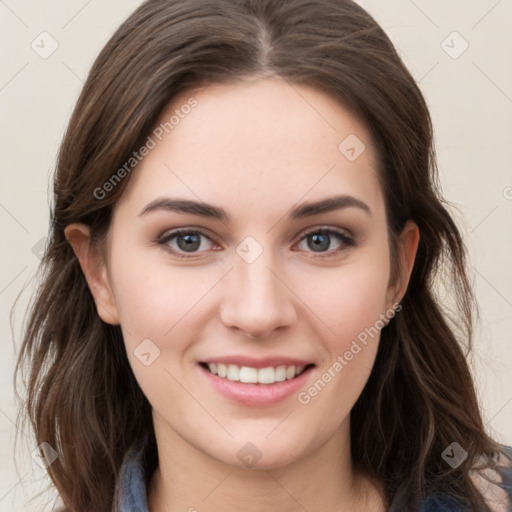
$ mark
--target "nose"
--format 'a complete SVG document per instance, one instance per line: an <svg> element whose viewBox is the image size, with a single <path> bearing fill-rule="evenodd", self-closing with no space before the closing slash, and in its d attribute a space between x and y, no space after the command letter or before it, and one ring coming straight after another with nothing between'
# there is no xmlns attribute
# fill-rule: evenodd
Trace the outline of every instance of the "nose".
<svg viewBox="0 0 512 512"><path fill-rule="evenodd" d="M223 324L230 329L238 329L252 339L270 337L275 330L293 325L297 318L296 309L294 305L292 288L274 267L271 258L266 256L266 250L256 261L249 263L235 255L234 269L227 276L228 281L225 285L224 294L220 309L220 317Z"/></svg>

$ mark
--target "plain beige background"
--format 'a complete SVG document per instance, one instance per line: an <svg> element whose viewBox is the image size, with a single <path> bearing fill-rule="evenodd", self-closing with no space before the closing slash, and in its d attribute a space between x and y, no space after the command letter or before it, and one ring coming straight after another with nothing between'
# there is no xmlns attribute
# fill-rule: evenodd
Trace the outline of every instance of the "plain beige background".
<svg viewBox="0 0 512 512"><path fill-rule="evenodd" d="M360 0L361 4L375 17L392 39L425 94L433 117L442 186L447 199L458 207L470 255L477 296L481 309L473 365L485 418L490 432L501 442L512 444L512 207L512 33L510 26L512 7L510 0L414 0ZM19 430L19 436L26 448L17 452L18 468L13 463L14 436L18 428L12 381L15 349L9 322L9 311L22 286L30 286L19 306L15 332L17 336L34 274L39 262L39 252L48 227L48 188L60 141L85 77L95 57L122 20L139 4L140 0L46 0L0 0L0 38L3 64L0 69L1 153L0 222L2 237L0 259L0 292L2 356L0 360L0 442L2 447L0 463L0 512L16 510L49 511L53 508L49 495L29 504L28 499L47 484L43 471L30 456L35 447L30 430Z"/></svg>

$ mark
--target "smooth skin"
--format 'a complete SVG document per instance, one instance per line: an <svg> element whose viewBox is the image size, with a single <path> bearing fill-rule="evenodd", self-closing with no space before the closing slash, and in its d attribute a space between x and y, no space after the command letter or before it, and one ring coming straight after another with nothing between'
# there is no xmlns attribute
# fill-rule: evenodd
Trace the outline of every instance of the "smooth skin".
<svg viewBox="0 0 512 512"><path fill-rule="evenodd" d="M350 347L353 341L399 301L405 293L418 246L419 230L413 222L406 223L399 248L400 276L392 280L384 198L377 175L375 148L367 128L337 101L312 87L292 85L276 78L261 78L185 91L173 99L159 119L164 122L193 96L198 103L140 163L114 210L112 223L103 245L91 246L89 228L78 223L66 227L66 235L78 258L96 302L98 314L105 322L121 325L128 358L138 383L152 406L160 463L147 492L150 512L217 511L247 511L385 511L382 485L354 471L350 453L350 412L370 375L379 343L378 334L306 405L299 402L296 394L272 406L249 406L231 401L212 387L198 363L214 357L230 355L299 357L315 364L303 389L308 390ZM153 201L164 198L185 199L207 203L224 209L230 219L210 218L161 207L142 213ZM289 218L289 211L306 202L315 202L337 195L350 196L365 204L368 209L353 204L334 210L297 219ZM366 148L353 162L338 149L341 142L354 133ZM189 251L183 235L162 241L162 236L177 228L202 230L199 242ZM148 367L133 352L147 338L161 351ZM250 441L262 456L251 469L236 454ZM249 248L263 252L250 264L236 251L248 235L257 242ZM339 230L343 236L321 233L327 228Z"/></svg>

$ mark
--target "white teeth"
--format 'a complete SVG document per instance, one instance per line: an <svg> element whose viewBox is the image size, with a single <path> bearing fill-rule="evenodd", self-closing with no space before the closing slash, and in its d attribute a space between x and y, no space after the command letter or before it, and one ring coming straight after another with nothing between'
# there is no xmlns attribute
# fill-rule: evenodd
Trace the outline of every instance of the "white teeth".
<svg viewBox="0 0 512 512"><path fill-rule="evenodd" d="M286 366L282 365L283 366L278 366L275 370L275 380L278 382L285 381L286 379Z"/></svg>
<svg viewBox="0 0 512 512"><path fill-rule="evenodd" d="M274 384L274 383L292 379L304 371L306 365L294 365L288 366L282 365L275 367L269 367L258 369L244 366L240 367L234 364L210 363L206 363L211 373L232 381L238 381L246 383Z"/></svg>
<svg viewBox="0 0 512 512"><path fill-rule="evenodd" d="M258 370L254 368L246 367L241 367L240 370L239 375L239 379L241 382L248 383L257 383L258 381Z"/></svg>
<svg viewBox="0 0 512 512"><path fill-rule="evenodd" d="M273 367L268 367L266 368L262 368L257 370L257 381L262 384L271 384L275 383L276 380L275 375L275 371Z"/></svg>
<svg viewBox="0 0 512 512"><path fill-rule="evenodd" d="M228 380L237 381L241 380L240 379L240 369L241 368L236 365L230 364L227 368L227 376Z"/></svg>
<svg viewBox="0 0 512 512"><path fill-rule="evenodd" d="M219 377L227 378L227 367L225 364L219 363L217 365L217 373ZM215 373L211 367L210 366L210 371L213 373Z"/></svg>

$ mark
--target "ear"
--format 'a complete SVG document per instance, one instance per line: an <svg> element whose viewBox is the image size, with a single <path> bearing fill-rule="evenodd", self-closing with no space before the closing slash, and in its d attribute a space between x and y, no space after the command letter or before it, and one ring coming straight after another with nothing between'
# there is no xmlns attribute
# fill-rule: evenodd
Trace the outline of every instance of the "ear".
<svg viewBox="0 0 512 512"><path fill-rule="evenodd" d="M96 245L91 243L90 228L85 224L74 223L67 226L64 231L66 237L79 261L80 265L96 304L96 308L99 316L105 322L114 325L119 324L119 318L111 285L109 279L105 256L101 248Z"/></svg>
<svg viewBox="0 0 512 512"><path fill-rule="evenodd" d="M399 236L397 247L398 267L398 272L395 281L390 283L388 290L388 299L392 305L400 302L405 294L407 289L414 264L420 238L419 229L415 222L408 220Z"/></svg>

